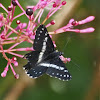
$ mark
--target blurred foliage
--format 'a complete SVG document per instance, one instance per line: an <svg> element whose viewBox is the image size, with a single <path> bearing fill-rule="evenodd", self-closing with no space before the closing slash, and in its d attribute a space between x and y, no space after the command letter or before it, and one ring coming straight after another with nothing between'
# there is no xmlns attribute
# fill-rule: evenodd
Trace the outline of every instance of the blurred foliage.
<svg viewBox="0 0 100 100"><path fill-rule="evenodd" d="M94 28L95 26L95 32L93 33L88 34L84 34L70 33L70 32L59 34L56 36L56 40L57 48L59 51L64 51L64 55L65 57L69 57L73 60L71 62L66 64L67 67L72 75L72 80L68 82L64 82L50 77L46 75L37 79L35 84L34 85L24 89L24 90L18 99L19 100L55 100L53 99L60 100L84 100L88 93L90 88L92 88L91 86L94 76L96 73L97 68L96 63L100 61L100 17L99 19L100 11L100 5L99 7L100 1L98 0L83 0L79 7L77 9L73 14L71 17L71 18L75 18L77 20L81 20L87 17L88 16L93 15L97 18L92 22L81 26L78 28L84 28L93 26ZM13 73L9 71L7 77L5 78L0 77L0 100L4 100L4 99L6 95L11 89L18 80L15 80L12 74ZM6 62L0 53L0 73L1 73L6 65ZM36 2L33 3L33 1L31 0L21 0L20 2L23 6L24 10L25 8L25 6L28 5L35 4ZM6 6L10 5L10 0L1 0L2 4ZM18 18L22 21L20 22L28 21L26 17L22 17L24 18ZM99 100L99 93L98 93L94 96L96 96L94 100ZM19 10L17 6L17 11L15 14L15 15L20 12L20 8ZM17 26L13 23L12 27L16 27ZM4 12L1 9L0 7L0 12ZM67 42L69 38L70 38L69 42L68 43ZM66 42L67 44L67 45L65 48ZM21 68L22 71L22 66L20 66ZM23 63L24 65L24 62L20 62ZM64 21L67 22L67 21L68 20ZM27 43L26 47L28 45Z"/></svg>

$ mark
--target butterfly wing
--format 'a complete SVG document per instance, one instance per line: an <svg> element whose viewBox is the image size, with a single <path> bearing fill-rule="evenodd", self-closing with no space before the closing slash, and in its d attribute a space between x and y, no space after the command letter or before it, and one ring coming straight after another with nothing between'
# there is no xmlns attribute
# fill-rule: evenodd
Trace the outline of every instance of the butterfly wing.
<svg viewBox="0 0 100 100"><path fill-rule="evenodd" d="M57 57L53 55L52 56L51 58L50 54L57 54L52 52L55 52L54 46L52 41L45 26L44 25L40 25L36 32L35 38L34 42L33 47L35 51L33 51L25 55L27 60L28 60L28 62L24 67L24 68L29 76L33 78L36 78L44 74L45 73L46 73L51 76L56 77L62 80L67 80L71 79L71 76L64 64L59 57L59 55L57 55Z"/></svg>
<svg viewBox="0 0 100 100"><path fill-rule="evenodd" d="M23 65L23 70L24 68L26 72L27 71L31 69L32 67L29 62L24 66Z"/></svg>
<svg viewBox="0 0 100 100"><path fill-rule="evenodd" d="M53 77L57 78L61 80L66 80L67 81L71 79L71 76L69 72L65 66L65 65L61 60L59 57L57 57L53 59L50 59L48 62L39 64L41 65L49 68L47 69L46 74L47 74Z"/></svg>
<svg viewBox="0 0 100 100"><path fill-rule="evenodd" d="M38 56L38 59L37 63L41 63L39 62L43 61L43 59L44 59L51 53L55 51L53 43L51 39L45 26L44 25L40 25L37 29L34 42L33 47L35 51L39 51L40 52Z"/></svg>
<svg viewBox="0 0 100 100"><path fill-rule="evenodd" d="M24 68L29 76L34 77L32 78L36 78L40 76L46 72L47 68L47 67L42 66L38 66L38 62L39 63L45 58L49 55L49 53L53 52L55 50L54 47L53 43L51 39L45 26L44 25L40 25L37 29L34 42L33 47L35 51L33 51L25 55L25 56L28 61L28 62L24 67Z"/></svg>
<svg viewBox="0 0 100 100"><path fill-rule="evenodd" d="M23 69L25 69L26 73L32 78L36 78L42 75L46 72L47 68L47 67L42 66L38 66L37 62L38 60L38 55L41 53L37 51L33 51L31 52L26 54L25 56L28 61L28 62L24 67L23 65Z"/></svg>
<svg viewBox="0 0 100 100"><path fill-rule="evenodd" d="M33 47L35 50L35 51L48 52L48 54L54 51L55 50L54 47L53 43L51 39L45 26L44 25L40 25L37 29L34 42Z"/></svg>
<svg viewBox="0 0 100 100"><path fill-rule="evenodd" d="M26 73L32 78L37 78L41 76L45 73L46 73L47 67L41 66L35 66L35 67L30 69L29 71L28 69Z"/></svg>
<svg viewBox="0 0 100 100"><path fill-rule="evenodd" d="M31 52L26 54L25 56L28 61L29 64L33 67L36 65L39 57L40 52L38 51L33 51Z"/></svg>

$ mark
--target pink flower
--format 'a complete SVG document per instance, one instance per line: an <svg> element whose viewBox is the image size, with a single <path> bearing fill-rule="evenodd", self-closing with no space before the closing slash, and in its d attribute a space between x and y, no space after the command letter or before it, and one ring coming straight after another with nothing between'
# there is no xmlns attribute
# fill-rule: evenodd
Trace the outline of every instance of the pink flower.
<svg viewBox="0 0 100 100"><path fill-rule="evenodd" d="M23 9L23 8L18 1L19 0L11 0L11 5L6 9L0 2L0 7L5 10L6 14L5 18L3 13L0 13L0 28L3 27L3 29L1 33L0 34L0 53L2 53L3 57L8 61L7 65L4 69L4 70L1 74L2 77L6 77L9 68L11 69L13 73L15 78L18 79L19 77L19 75L14 71L14 67L17 67L18 65L17 57L19 57L25 59L24 57L25 56L18 53L18 52L23 51L31 51L35 50L31 47L16 47L22 43L27 42L31 44L32 45L35 38L36 27L39 25L41 24L39 23L45 24L46 21L49 20L49 23L46 25L44 26L49 27L52 25L56 24L55 20L51 20L50 22L49 18L52 16L60 9L66 4L66 1L56 0L39 0L39 2L35 5L31 6L27 6L27 9ZM90 33L94 31L95 29L91 27L90 28L82 29L72 29L76 26L80 25L93 21L95 17L94 16L90 16L85 19L80 21L76 21L73 19L71 19L67 25L63 27L58 29L48 33L51 34L58 34L60 33L69 31L79 33ZM18 20L19 17L24 15L29 20L27 24L25 20L22 24L21 20ZM66 62L70 62L72 60L69 58L65 58L62 56L60 56L61 60L66 63ZM17 6L21 9L22 13L18 14L19 15L14 16L14 13L17 11L16 6ZM43 9L48 9L48 13L46 17L44 18L42 16L45 10ZM12 28L11 26L12 22L13 24L15 19L17 26L17 27ZM7 53L13 55L13 58L10 58L6 55ZM10 47L6 49L4 49L4 45L9 45L10 43ZM56 45L54 41L53 41L55 48L56 46ZM43 21L42 23L41 19L45 19ZM37 12L36 16L35 13L35 12ZM13 38L12 36L13 33ZM15 52L18 51L17 53Z"/></svg>

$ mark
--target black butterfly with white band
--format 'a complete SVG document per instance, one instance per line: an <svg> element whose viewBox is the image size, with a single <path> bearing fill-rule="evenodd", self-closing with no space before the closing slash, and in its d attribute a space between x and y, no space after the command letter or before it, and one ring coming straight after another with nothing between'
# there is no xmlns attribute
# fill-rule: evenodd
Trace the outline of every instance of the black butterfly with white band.
<svg viewBox="0 0 100 100"><path fill-rule="evenodd" d="M32 78L37 78L41 76L46 73L48 75L52 76L61 80L63 80L67 81L71 79L72 78L69 72L65 66L65 64L61 61L62 60L58 57L62 55L62 53L57 51L58 50L55 50L53 43L51 39L45 26L44 25L40 25L37 29L34 42L33 47L35 51L33 51L29 53L28 52L25 56L28 61L28 63L23 67L26 71L27 74Z"/></svg>

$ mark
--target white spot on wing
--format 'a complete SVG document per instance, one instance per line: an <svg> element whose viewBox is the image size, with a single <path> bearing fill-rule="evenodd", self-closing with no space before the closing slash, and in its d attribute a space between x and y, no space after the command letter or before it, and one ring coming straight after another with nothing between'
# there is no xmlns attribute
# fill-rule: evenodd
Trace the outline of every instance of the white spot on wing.
<svg viewBox="0 0 100 100"><path fill-rule="evenodd" d="M38 72L34 73L37 74L37 73Z"/></svg>
<svg viewBox="0 0 100 100"><path fill-rule="evenodd" d="M64 70L64 67L60 67L60 70Z"/></svg>
<svg viewBox="0 0 100 100"><path fill-rule="evenodd" d="M33 77L34 79L38 77Z"/></svg>
<svg viewBox="0 0 100 100"><path fill-rule="evenodd" d="M45 33L45 36L47 36L47 33Z"/></svg>
<svg viewBox="0 0 100 100"><path fill-rule="evenodd" d="M40 36L40 34L37 35Z"/></svg>
<svg viewBox="0 0 100 100"><path fill-rule="evenodd" d="M43 72L38 72L41 74Z"/></svg>
<svg viewBox="0 0 100 100"><path fill-rule="evenodd" d="M25 67L22 68L25 70Z"/></svg>
<svg viewBox="0 0 100 100"><path fill-rule="evenodd" d="M58 79L61 80L61 78Z"/></svg>
<svg viewBox="0 0 100 100"><path fill-rule="evenodd" d="M66 76L69 77L69 75Z"/></svg>
<svg viewBox="0 0 100 100"><path fill-rule="evenodd" d="M39 32L42 33L42 31Z"/></svg>
<svg viewBox="0 0 100 100"><path fill-rule="evenodd" d="M64 70L64 72L68 72L68 70Z"/></svg>
<svg viewBox="0 0 100 100"><path fill-rule="evenodd" d="M54 73L51 74L54 75Z"/></svg>
<svg viewBox="0 0 100 100"><path fill-rule="evenodd" d="M30 78L30 74L26 74L29 76Z"/></svg>
<svg viewBox="0 0 100 100"><path fill-rule="evenodd" d="M46 37L45 40L47 42L48 37Z"/></svg>
<svg viewBox="0 0 100 100"><path fill-rule="evenodd" d="M56 74L59 75L59 73Z"/></svg>
<svg viewBox="0 0 100 100"><path fill-rule="evenodd" d="M62 76L61 74L60 76Z"/></svg>
<svg viewBox="0 0 100 100"><path fill-rule="evenodd" d="M66 77L66 75L63 76Z"/></svg>
<svg viewBox="0 0 100 100"><path fill-rule="evenodd" d="M44 28L41 29L44 30Z"/></svg>
<svg viewBox="0 0 100 100"><path fill-rule="evenodd" d="M27 71L24 72L27 74Z"/></svg>
<svg viewBox="0 0 100 100"><path fill-rule="evenodd" d="M30 76L28 77L33 78L33 76Z"/></svg>

